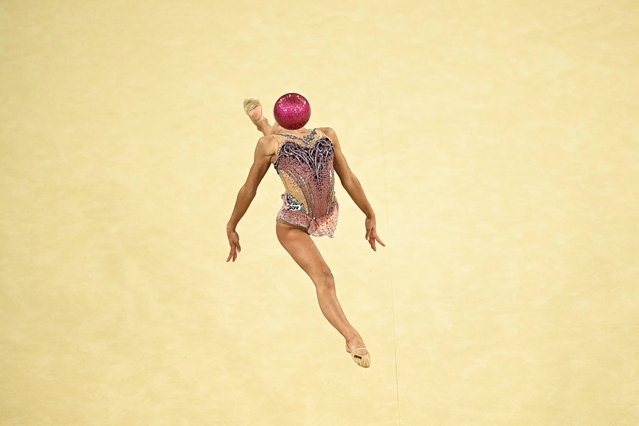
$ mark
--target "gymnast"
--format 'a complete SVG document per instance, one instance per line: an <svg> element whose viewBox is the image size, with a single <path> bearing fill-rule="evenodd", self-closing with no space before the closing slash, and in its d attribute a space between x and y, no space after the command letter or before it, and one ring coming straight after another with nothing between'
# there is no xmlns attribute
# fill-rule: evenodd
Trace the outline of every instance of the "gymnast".
<svg viewBox="0 0 639 426"><path fill-rule="evenodd" d="M357 365L367 369L371 364L370 355L360 334L348 321L337 298L334 277L311 237L327 236L332 238L336 228L339 208L334 189L334 171L339 176L342 186L365 215L365 237L372 250L376 251L376 243L386 246L377 234L375 214L358 179L350 169L342 152L336 132L331 127L321 127L310 129L304 127L310 117L310 105L307 99L298 93L286 93L277 100L274 107L275 124L271 126L262 114L262 106L258 99L251 98L244 100L244 110L256 127L264 136L260 137L255 148L253 162L245 182L239 190L231 216L226 228L230 249L227 261L235 261L241 248L236 228L256 194L257 188L272 163L286 190L281 196L282 206L276 216L276 234L280 243L314 283L320 308L325 317L345 339L346 350Z"/></svg>

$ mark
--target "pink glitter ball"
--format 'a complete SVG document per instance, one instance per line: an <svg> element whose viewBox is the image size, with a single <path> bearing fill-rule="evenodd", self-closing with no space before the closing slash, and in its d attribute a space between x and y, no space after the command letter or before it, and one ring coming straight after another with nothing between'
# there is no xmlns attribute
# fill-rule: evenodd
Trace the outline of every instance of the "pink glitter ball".
<svg viewBox="0 0 639 426"><path fill-rule="evenodd" d="M276 121L283 127L289 130L293 130L301 128L307 123L310 118L311 111L309 102L305 97L297 93L286 93L279 98L275 103L273 112Z"/></svg>

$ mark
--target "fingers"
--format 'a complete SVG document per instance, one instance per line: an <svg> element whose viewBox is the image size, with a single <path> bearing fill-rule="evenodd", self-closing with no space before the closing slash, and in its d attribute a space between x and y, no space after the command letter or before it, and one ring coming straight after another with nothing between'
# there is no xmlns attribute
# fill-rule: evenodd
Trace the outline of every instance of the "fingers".
<svg viewBox="0 0 639 426"><path fill-rule="evenodd" d="M236 261L238 250L236 246L240 246L237 244L232 244L231 247L228 258L227 258L226 262L229 262L231 259L234 263L235 259Z"/></svg>
<svg viewBox="0 0 639 426"><path fill-rule="evenodd" d="M237 258L238 253L241 252L241 246L239 242L239 235L235 232L230 232L229 234L228 232L229 243L231 247L230 250L229 255L227 258L226 262L229 262L231 260L234 262Z"/></svg>
<svg viewBox="0 0 639 426"><path fill-rule="evenodd" d="M372 237L367 238L367 240L369 243L371 247L375 252L376 250L375 243L375 239Z"/></svg>
<svg viewBox="0 0 639 426"><path fill-rule="evenodd" d="M367 239L373 250L376 251L376 242L379 242L381 245L385 247L385 243L381 240L374 229L373 227L370 232L366 235L368 235Z"/></svg>
<svg viewBox="0 0 639 426"><path fill-rule="evenodd" d="M372 229L367 232L366 239L370 245L373 250L376 251L375 242L374 231Z"/></svg>

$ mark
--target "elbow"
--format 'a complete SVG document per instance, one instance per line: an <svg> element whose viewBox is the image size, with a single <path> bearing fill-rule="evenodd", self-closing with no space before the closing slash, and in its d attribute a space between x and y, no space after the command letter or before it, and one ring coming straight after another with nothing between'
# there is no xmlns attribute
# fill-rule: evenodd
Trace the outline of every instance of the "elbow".
<svg viewBox="0 0 639 426"><path fill-rule="evenodd" d="M240 196L250 198L248 199L252 199L256 196L257 188L250 186L247 185L243 185L240 190L239 192Z"/></svg>
<svg viewBox="0 0 639 426"><path fill-rule="evenodd" d="M350 186L352 181L350 177L344 177L340 176L340 181L342 186L346 189L348 189Z"/></svg>
<svg viewBox="0 0 639 426"><path fill-rule="evenodd" d="M348 174L350 175L344 177L340 179L341 182L343 187L348 191L355 186L358 182L358 180L356 176L352 174Z"/></svg>

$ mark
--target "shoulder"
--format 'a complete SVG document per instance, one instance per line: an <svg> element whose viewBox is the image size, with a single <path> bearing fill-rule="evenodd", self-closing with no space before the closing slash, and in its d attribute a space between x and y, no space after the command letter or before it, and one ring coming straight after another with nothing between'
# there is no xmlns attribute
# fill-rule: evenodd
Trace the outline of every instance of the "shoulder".
<svg viewBox="0 0 639 426"><path fill-rule="evenodd" d="M330 137L336 134L333 128L331 127L319 127L318 129L322 131L325 134Z"/></svg>
<svg viewBox="0 0 639 426"><path fill-rule="evenodd" d="M277 144L275 136L271 135L267 135L259 138L257 142L256 150L260 151L266 155L272 155L276 150L276 144Z"/></svg>
<svg viewBox="0 0 639 426"><path fill-rule="evenodd" d="M337 135L335 131L332 127L319 127L319 128L335 145L339 146L339 141Z"/></svg>

